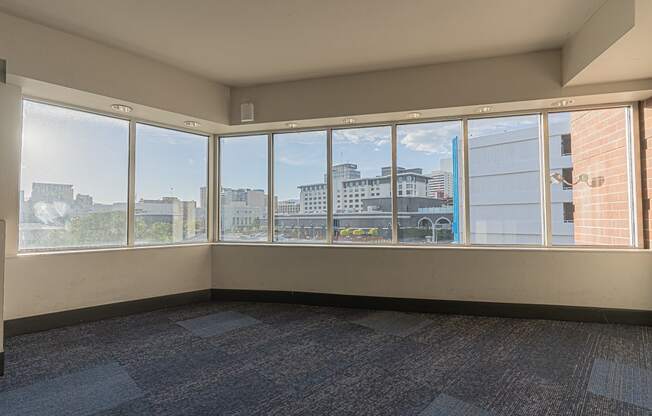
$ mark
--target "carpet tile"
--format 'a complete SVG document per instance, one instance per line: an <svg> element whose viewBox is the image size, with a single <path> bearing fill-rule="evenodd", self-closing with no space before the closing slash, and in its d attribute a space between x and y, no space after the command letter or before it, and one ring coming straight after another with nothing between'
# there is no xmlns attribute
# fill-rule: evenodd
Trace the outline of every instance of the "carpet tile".
<svg viewBox="0 0 652 416"><path fill-rule="evenodd" d="M62 414L78 416L92 415L103 410L114 408L128 401L141 397L143 393L126 371L115 362L99 366L47 380L40 381L28 386L0 393L1 412L2 416L21 416L55 414Z"/></svg>
<svg viewBox="0 0 652 416"><path fill-rule="evenodd" d="M299 415L504 416L652 416L652 332L651 327L553 321L413 313L252 302L207 302L77 325L5 339L6 375L0 379L0 415L178 416L182 415L285 416Z"/></svg>
<svg viewBox="0 0 652 416"><path fill-rule="evenodd" d="M177 324L192 332L193 334L203 338L208 338L241 328L257 324L260 322L256 319L241 313L234 311L227 311L208 315L177 322Z"/></svg>

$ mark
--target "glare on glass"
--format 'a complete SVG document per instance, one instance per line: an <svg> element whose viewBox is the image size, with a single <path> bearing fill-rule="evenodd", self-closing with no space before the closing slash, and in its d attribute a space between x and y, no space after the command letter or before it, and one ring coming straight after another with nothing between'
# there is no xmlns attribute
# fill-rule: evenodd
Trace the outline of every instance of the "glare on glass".
<svg viewBox="0 0 652 416"><path fill-rule="evenodd" d="M539 151L540 129L540 115L525 115L519 116L475 119L469 120L468 156L470 225L471 243L500 245L509 244L538 245L542 243L542 235Z"/></svg>
<svg viewBox="0 0 652 416"><path fill-rule="evenodd" d="M123 120L31 101L23 101L23 130L21 170L19 240L20 250L98 247L126 245L127 240L127 218L129 123Z"/></svg>
<svg viewBox="0 0 652 416"><path fill-rule="evenodd" d="M268 135L255 135L254 136L220 137L220 155L219 160L220 176L220 241L267 241L268 237Z"/></svg>
<svg viewBox="0 0 652 416"><path fill-rule="evenodd" d="M376 244L391 243L392 237L391 159L391 127L386 126L332 130L332 157L333 161L332 176L333 241L345 243Z"/></svg>
<svg viewBox="0 0 652 416"><path fill-rule="evenodd" d="M327 131L313 131L292 133L274 134L274 241L283 242L325 242L327 235Z"/></svg>
<svg viewBox="0 0 652 416"><path fill-rule="evenodd" d="M409 244L445 244L456 243L460 241L459 217L460 213L460 141L462 129L460 120L441 122L397 125L397 178L398 238L399 242Z"/></svg>
<svg viewBox="0 0 652 416"><path fill-rule="evenodd" d="M552 245L614 246L630 246L631 232L627 143L628 139L627 108L609 108L604 109L551 113L549 117L550 142L549 147Z"/></svg>
<svg viewBox="0 0 652 416"><path fill-rule="evenodd" d="M208 137L144 124L137 124L136 131L135 243L139 245L203 242L207 241L207 221L208 199L207 177L208 173Z"/></svg>

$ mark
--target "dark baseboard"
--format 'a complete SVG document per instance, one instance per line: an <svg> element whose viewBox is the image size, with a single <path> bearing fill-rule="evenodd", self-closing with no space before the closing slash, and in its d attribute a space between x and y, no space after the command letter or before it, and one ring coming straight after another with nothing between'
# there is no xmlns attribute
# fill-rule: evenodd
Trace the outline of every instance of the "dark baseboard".
<svg viewBox="0 0 652 416"><path fill-rule="evenodd" d="M381 297L302 292L250 290L212 289L212 297L214 301L240 301L290 303L323 306L404 311L405 312L421 312L531 319L540 319L605 323L617 323L639 325L652 325L652 311L571 306L483 302Z"/></svg>
<svg viewBox="0 0 652 416"><path fill-rule="evenodd" d="M4 322L5 337L35 332L72 325L82 323L149 311L211 300L211 289L197 291L129 301L91 307L59 312L8 320Z"/></svg>
<svg viewBox="0 0 652 416"><path fill-rule="evenodd" d="M440 300L366 296L303 292L252 290L211 289L110 304L9 320L4 322L5 336L19 335L88 322L206 301L241 301L287 303L354 308L468 315L532 319L538 319L642 325L652 325L652 311L568 306ZM0 353L0 371L3 370L4 353Z"/></svg>

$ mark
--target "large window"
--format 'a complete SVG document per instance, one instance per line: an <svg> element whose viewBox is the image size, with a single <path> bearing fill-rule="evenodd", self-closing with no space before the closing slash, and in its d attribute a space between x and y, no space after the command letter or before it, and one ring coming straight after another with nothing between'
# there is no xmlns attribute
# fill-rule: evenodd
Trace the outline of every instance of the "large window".
<svg viewBox="0 0 652 416"><path fill-rule="evenodd" d="M437 244L459 242L459 210L460 206L459 189L459 160L462 131L460 121L448 121L446 122L407 124L397 126L397 143L398 241L402 243L415 244Z"/></svg>
<svg viewBox="0 0 652 416"><path fill-rule="evenodd" d="M628 246L631 242L631 229L628 163L628 110L623 107L603 109L553 113L549 115L549 143L552 245L593 245Z"/></svg>
<svg viewBox="0 0 652 416"><path fill-rule="evenodd" d="M391 151L391 126L344 129L334 130L332 134L332 153L333 241L350 243L379 244L392 242Z"/></svg>
<svg viewBox="0 0 652 416"><path fill-rule="evenodd" d="M540 131L540 115L526 115L522 116L475 119L469 120L468 156L470 224L471 243L482 244L527 244L537 245L542 243L542 235L539 149Z"/></svg>
<svg viewBox="0 0 652 416"><path fill-rule="evenodd" d="M220 138L220 158L220 239L224 241L267 241L268 237L268 135L257 135L256 136L224 137Z"/></svg>
<svg viewBox="0 0 652 416"><path fill-rule="evenodd" d="M255 242L321 243L430 245L456 244L638 247L635 237L636 220L635 155L631 105L577 110L560 108L535 114L487 117L479 116L447 121L414 121L382 126L340 128L309 131L246 134L218 138L215 166L209 166L210 137L125 119L25 100L24 109L20 193L19 250L54 250L208 242L212 195L219 197L217 237L220 241ZM219 182L209 190L209 171L216 173Z"/></svg>
<svg viewBox="0 0 652 416"><path fill-rule="evenodd" d="M20 250L80 248L125 245L127 241L127 217L129 122L113 118L30 101L24 101L19 236L19 246Z"/></svg>
<svg viewBox="0 0 652 416"><path fill-rule="evenodd" d="M202 242L207 240L207 215L208 137L144 124L136 124L136 172L135 203L135 243L140 245L191 242Z"/></svg>
<svg viewBox="0 0 652 416"><path fill-rule="evenodd" d="M324 242L327 238L327 135L326 131L287 133L274 135L274 240L281 242Z"/></svg>

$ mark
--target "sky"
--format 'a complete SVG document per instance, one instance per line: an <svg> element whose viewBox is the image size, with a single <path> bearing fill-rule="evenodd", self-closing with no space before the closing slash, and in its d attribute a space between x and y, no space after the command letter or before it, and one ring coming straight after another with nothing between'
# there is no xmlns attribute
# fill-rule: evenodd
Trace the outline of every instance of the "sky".
<svg viewBox="0 0 652 416"><path fill-rule="evenodd" d="M91 194L98 203L126 202L127 192L128 145L129 125L123 120L26 101L24 108L24 121L21 185L28 199L33 181L72 184L76 193ZM199 189L207 183L207 137L141 124L137 128L136 171L136 199L158 199L164 196L176 196L183 200L200 200ZM323 182L326 171L326 131L276 134L274 139L275 175L275 192L279 200L299 198L299 185ZM461 136L461 121L446 121L397 125L397 164L405 168L422 168L424 175L439 169L441 159L452 158L452 139ZM363 177L379 176L383 167L391 165L391 128L387 126L333 130L333 164L356 163ZM222 138L220 147L221 179L224 187L267 189L267 135ZM470 139L492 134L537 126L538 116L507 117L469 120ZM557 119L568 118L561 114Z"/></svg>
<svg viewBox="0 0 652 416"><path fill-rule="evenodd" d="M128 157L129 123L123 120L29 101L25 101L21 174L21 190L25 190L25 199L30 197L32 182L73 184L75 193L92 195L96 203L126 202L128 185ZM206 137L177 131L139 124L137 128L136 173L136 199L158 199L164 196L176 196L183 200L194 200L199 202L200 194L199 188L207 184L207 151L208 141Z"/></svg>
<svg viewBox="0 0 652 416"><path fill-rule="evenodd" d="M485 136L534 127L539 125L539 115L523 115L521 116L517 116L497 117L473 119L469 120L469 139L479 138Z"/></svg>

